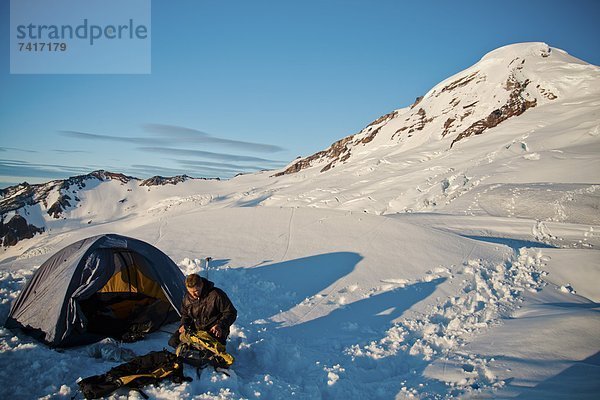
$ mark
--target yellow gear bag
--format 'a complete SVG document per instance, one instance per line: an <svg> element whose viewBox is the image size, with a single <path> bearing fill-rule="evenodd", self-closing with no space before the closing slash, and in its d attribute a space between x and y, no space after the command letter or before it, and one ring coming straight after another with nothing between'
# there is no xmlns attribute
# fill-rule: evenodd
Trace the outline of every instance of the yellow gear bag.
<svg viewBox="0 0 600 400"><path fill-rule="evenodd" d="M219 342L206 331L199 330L193 333L186 333L188 332L181 333L180 338L181 342L201 350L207 350L211 353L219 367L228 368L234 363L234 358L231 354L227 353L225 345ZM181 347L180 345L175 353L179 356Z"/></svg>

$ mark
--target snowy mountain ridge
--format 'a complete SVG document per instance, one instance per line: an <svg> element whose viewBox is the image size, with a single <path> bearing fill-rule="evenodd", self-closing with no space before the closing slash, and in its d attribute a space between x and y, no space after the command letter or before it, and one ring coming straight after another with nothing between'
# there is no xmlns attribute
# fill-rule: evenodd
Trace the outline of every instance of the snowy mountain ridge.
<svg viewBox="0 0 600 400"><path fill-rule="evenodd" d="M577 222L581 215L588 215L595 224L599 222L594 208L598 203L598 152L600 129L599 106L600 92L600 68L586 63L543 43L524 43L504 47L488 53L478 63L438 84L410 107L396 110L381 117L356 134L340 140L327 149L305 158L296 160L280 171L265 171L236 177L227 181L189 180L186 176L168 179L156 177L134 185L132 178L104 172L36 186L37 195L31 195L31 187L4 189L1 207L6 245L18 242L8 222L18 213L20 226L31 225L22 239L42 230L57 229L64 224L58 218L73 219L80 224L104 222L156 207L157 203L191 203L205 207L268 206L334 208L378 214L421 211L451 212L454 202L466 213L492 212L496 216L510 216L519 203L513 194L525 190L532 201L543 202L548 195L539 185L550 182L563 184L552 188L557 208L551 213L527 211L532 218L545 221ZM166 182L180 184L159 189L155 186L150 196L142 187ZM91 179L88 186L71 187L83 179ZM102 207L90 202L94 197L106 202ZM508 198L502 186L509 184L512 191ZM104 190L103 194L92 195L93 190Z"/></svg>
<svg viewBox="0 0 600 400"><path fill-rule="evenodd" d="M55 220L72 217L69 212L80 206L81 200L86 198L85 193L106 182L112 182L112 185L127 187L126 191L131 192L133 187L146 187L170 185L175 185L193 178L186 175L171 177L155 176L144 180L122 174L99 170L88 174L71 177L63 180L55 180L42 184L28 184L27 182L0 190L0 240L3 246L11 246L17 244L20 240L31 238L35 234L44 232L47 228L51 229ZM125 197L118 201L125 204ZM98 206L91 203L91 207Z"/></svg>

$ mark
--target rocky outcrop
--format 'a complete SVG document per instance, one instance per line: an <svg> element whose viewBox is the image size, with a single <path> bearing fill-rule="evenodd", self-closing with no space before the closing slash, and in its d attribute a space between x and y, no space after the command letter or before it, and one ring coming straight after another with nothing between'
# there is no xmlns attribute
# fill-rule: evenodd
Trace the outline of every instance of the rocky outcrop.
<svg viewBox="0 0 600 400"><path fill-rule="evenodd" d="M384 115L367 125L365 129L371 128L376 125L386 122L394 118L398 115L398 111L395 111Z"/></svg>
<svg viewBox="0 0 600 400"><path fill-rule="evenodd" d="M326 161L327 163L319 172L325 172L334 167L336 163L343 162L347 160L351 155L351 149L360 144L364 145L371 142L375 138L382 127L388 122L397 116L399 112L395 111L384 115L366 126L361 132L344 138L335 142L327 149L314 154L305 158L299 158L283 171L273 175L274 177L296 173L310 167L319 162Z"/></svg>
<svg viewBox="0 0 600 400"><path fill-rule="evenodd" d="M408 137L412 137L413 133L419 131L423 130L429 122L433 121L434 117L428 118L424 109L419 107L419 110L408 118L407 119L407 124L398 130L392 135L392 139L394 139L396 135L403 133L407 133Z"/></svg>
<svg viewBox="0 0 600 400"><path fill-rule="evenodd" d="M31 185L26 182L24 183L4 189L0 192L2 198L0 201L0 214L1 216L25 206L35 204L37 200L35 197L39 187L41 192L43 192L42 197L47 194L48 189L43 187L47 185Z"/></svg>
<svg viewBox="0 0 600 400"><path fill-rule="evenodd" d="M535 87L539 90L540 94L550 100L554 100L558 98L558 96L557 96L549 90L542 87L539 84Z"/></svg>
<svg viewBox="0 0 600 400"><path fill-rule="evenodd" d="M299 159L284 171L274 174L274 176L280 176L288 174L295 173L312 166L315 162L326 159L332 160L320 171L324 172L330 169L336 161L340 159L344 155L347 159L350 155L349 143L353 141L355 134L333 143L327 150L316 153L308 157Z"/></svg>
<svg viewBox="0 0 600 400"><path fill-rule="evenodd" d="M169 184L174 185L185 181L192 178L186 175L177 175L179 176L170 177L154 176L142 181L139 186L161 186Z"/></svg>
<svg viewBox="0 0 600 400"><path fill-rule="evenodd" d="M446 136L449 132L452 125L456 120L455 118L449 118L445 121L444 126L444 130L442 133L442 137Z"/></svg>
<svg viewBox="0 0 600 400"><path fill-rule="evenodd" d="M5 247L16 245L20 240L32 238L35 234L43 232L45 228L40 228L28 223L25 218L18 214L16 214L5 223L4 218L0 221L0 243Z"/></svg>
<svg viewBox="0 0 600 400"><path fill-rule="evenodd" d="M480 71L476 71L455 81L447 85L441 89L440 93L442 93L446 91L451 91L457 88L459 88L465 86L478 77ZM485 77L480 77L480 79L485 79Z"/></svg>
<svg viewBox="0 0 600 400"><path fill-rule="evenodd" d="M529 79L521 82L513 74L508 79L505 85L505 89L510 92L508 101L501 107L494 110L486 117L475 122L457 136L452 142L450 148L457 142L465 138L475 135L480 135L485 131L498 125L509 118L523 114L528 109L536 106L538 100L527 100L521 95L530 82Z"/></svg>
<svg viewBox="0 0 600 400"><path fill-rule="evenodd" d="M59 196L58 200L55 202L48 208L47 213L54 218L58 219L61 215L64 210L71 206L70 200L72 198L65 194Z"/></svg>
<svg viewBox="0 0 600 400"><path fill-rule="evenodd" d="M420 96L416 98L414 102L410 107L412 110L417 105L423 100L424 96Z"/></svg>
<svg viewBox="0 0 600 400"><path fill-rule="evenodd" d="M93 172L89 174L71 178L68 181L75 179L84 180L91 178L96 178L99 180L104 181L111 180L115 180L119 181L123 183L127 183L133 180L138 180L138 178L130 176L125 175L121 173L115 173L103 170L99 170Z"/></svg>

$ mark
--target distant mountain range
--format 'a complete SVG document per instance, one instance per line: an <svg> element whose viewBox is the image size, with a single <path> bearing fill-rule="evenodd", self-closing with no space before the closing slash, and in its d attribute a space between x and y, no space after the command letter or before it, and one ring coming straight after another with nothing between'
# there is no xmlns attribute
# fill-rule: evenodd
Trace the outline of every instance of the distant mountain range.
<svg viewBox="0 0 600 400"><path fill-rule="evenodd" d="M27 222L28 208L43 208L50 217L57 219L61 218L66 210L74 206L82 200L78 197L78 192L86 188L90 183L110 181L116 181L126 184L130 182L136 182L141 187L146 187L168 185L174 185L192 178L186 175L167 177L155 176L144 180L134 177L102 170L98 170L88 174L76 176L63 180L55 180L45 183L31 185L25 182L21 184L4 189L0 189L0 213L1 217L0 226L0 236L3 246L11 246L23 239L32 238L35 234L45 232L45 226L36 226Z"/></svg>

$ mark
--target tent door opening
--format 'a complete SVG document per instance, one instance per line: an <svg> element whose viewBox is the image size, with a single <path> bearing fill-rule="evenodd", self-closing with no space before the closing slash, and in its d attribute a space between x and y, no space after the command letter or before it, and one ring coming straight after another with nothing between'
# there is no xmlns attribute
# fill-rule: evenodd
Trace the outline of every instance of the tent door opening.
<svg viewBox="0 0 600 400"><path fill-rule="evenodd" d="M135 332L144 333L153 331L166 322L177 319L177 314L168 301L160 285L151 277L144 257L130 251L111 249L109 255L105 258L107 262L112 262L114 266L114 274L100 290L87 299L79 303L87 320L86 330L91 333L114 337L120 340L125 334Z"/></svg>

